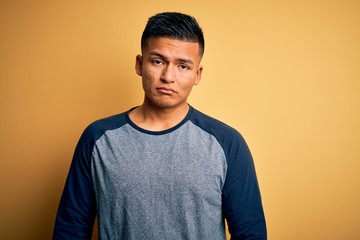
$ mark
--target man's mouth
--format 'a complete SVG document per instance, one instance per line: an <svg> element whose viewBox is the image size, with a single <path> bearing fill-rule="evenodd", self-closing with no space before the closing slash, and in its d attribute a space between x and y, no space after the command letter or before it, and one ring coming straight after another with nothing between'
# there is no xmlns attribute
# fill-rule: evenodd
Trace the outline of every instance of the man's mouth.
<svg viewBox="0 0 360 240"><path fill-rule="evenodd" d="M170 95L176 93L176 91L171 88L164 87L161 87L157 88L158 91L159 92L166 95Z"/></svg>

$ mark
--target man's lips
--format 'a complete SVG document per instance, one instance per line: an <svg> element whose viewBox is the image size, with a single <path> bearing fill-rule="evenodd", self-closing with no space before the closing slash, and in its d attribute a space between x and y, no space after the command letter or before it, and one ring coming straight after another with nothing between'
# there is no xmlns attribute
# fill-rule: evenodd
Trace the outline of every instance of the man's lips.
<svg viewBox="0 0 360 240"><path fill-rule="evenodd" d="M163 94L170 95L176 93L176 91L174 89L165 87L159 87L157 88L158 92L159 92Z"/></svg>

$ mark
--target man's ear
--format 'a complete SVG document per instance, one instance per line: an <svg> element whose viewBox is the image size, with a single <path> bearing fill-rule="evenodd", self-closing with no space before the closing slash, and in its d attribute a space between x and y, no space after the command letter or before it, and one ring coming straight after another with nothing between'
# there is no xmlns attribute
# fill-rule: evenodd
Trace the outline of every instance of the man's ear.
<svg viewBox="0 0 360 240"><path fill-rule="evenodd" d="M136 60L135 67L136 73L140 76L142 76L142 69L143 59L141 55L140 54L136 56Z"/></svg>
<svg viewBox="0 0 360 240"><path fill-rule="evenodd" d="M199 66L196 73L196 78L194 82L194 85L198 85L201 79L203 68L202 64L201 66L200 64Z"/></svg>

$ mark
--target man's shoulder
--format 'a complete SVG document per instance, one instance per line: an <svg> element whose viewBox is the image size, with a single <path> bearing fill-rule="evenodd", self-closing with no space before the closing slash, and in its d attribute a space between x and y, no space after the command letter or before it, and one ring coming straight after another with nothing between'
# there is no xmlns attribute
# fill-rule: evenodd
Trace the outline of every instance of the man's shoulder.
<svg viewBox="0 0 360 240"><path fill-rule="evenodd" d="M239 131L227 124L194 108L193 111L192 115L190 119L192 122L194 124L203 130L212 135L220 141L222 142L225 139L229 140L230 139L234 139L243 141L243 138Z"/></svg>
<svg viewBox="0 0 360 240"><path fill-rule="evenodd" d="M98 139L107 131L116 129L121 127L127 123L127 111L118 114L99 119L94 121L85 128L82 138L85 138L90 139L94 142Z"/></svg>

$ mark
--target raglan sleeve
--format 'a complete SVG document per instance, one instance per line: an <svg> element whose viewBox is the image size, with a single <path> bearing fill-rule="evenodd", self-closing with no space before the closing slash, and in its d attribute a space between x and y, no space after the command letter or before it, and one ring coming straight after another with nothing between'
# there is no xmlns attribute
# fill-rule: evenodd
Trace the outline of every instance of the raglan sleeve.
<svg viewBox="0 0 360 240"><path fill-rule="evenodd" d="M252 155L243 137L239 134L236 134L230 137L227 143L227 172L223 190L223 213L228 225L231 240L267 240L267 235L266 224L259 187Z"/></svg>
<svg viewBox="0 0 360 240"><path fill-rule="evenodd" d="M82 135L76 147L61 199L56 217L55 225L53 233L53 240L67 239L91 239L96 213L96 208L91 171L91 159L93 144L93 139L90 128L87 128Z"/></svg>

